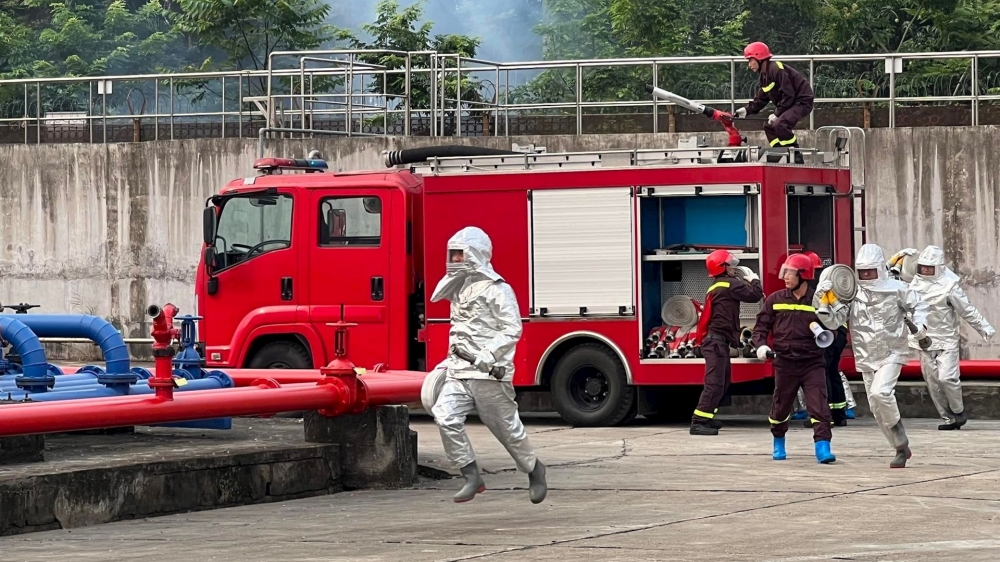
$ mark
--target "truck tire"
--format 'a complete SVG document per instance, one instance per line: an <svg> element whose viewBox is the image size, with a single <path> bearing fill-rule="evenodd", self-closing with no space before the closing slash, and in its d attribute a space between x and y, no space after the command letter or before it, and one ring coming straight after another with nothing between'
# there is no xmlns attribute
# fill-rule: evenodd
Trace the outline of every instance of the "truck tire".
<svg viewBox="0 0 1000 562"><path fill-rule="evenodd" d="M592 427L613 426L626 422L635 417L636 389L628 384L624 367L614 352L604 345L588 342L572 348L557 362L550 383L550 390L556 410L565 421L575 426Z"/></svg>
<svg viewBox="0 0 1000 562"><path fill-rule="evenodd" d="M254 355L249 362L248 368L257 369L309 369L313 367L311 359L307 351L298 343L286 341L276 341L264 345Z"/></svg>

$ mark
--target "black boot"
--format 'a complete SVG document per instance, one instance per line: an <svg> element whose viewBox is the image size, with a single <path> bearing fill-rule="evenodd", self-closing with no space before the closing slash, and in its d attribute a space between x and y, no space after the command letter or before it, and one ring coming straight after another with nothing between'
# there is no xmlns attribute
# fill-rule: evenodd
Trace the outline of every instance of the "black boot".
<svg viewBox="0 0 1000 562"><path fill-rule="evenodd" d="M847 426L847 422L846 409L840 408L842 409L832 409L831 414L833 425L839 427Z"/></svg>
<svg viewBox="0 0 1000 562"><path fill-rule="evenodd" d="M473 499L477 493L483 493L486 489L485 484L480 475L476 461L475 460L461 469L462 474L465 478L465 484L461 490L453 496L453 501L457 503L467 502Z"/></svg>
<svg viewBox="0 0 1000 562"><path fill-rule="evenodd" d="M721 429L722 427L722 423L718 420L713 418L708 421L708 425L713 428L716 429Z"/></svg>
<svg viewBox="0 0 1000 562"><path fill-rule="evenodd" d="M951 415L956 421L951 423L938 425L938 430L958 430L967 423L967 419L963 412L959 413L955 413L949 410L948 411Z"/></svg>
<svg viewBox="0 0 1000 562"><path fill-rule="evenodd" d="M529 495L530 501L534 504L541 503L545 498L547 494L547 485L545 477L546 472L546 468L540 460L536 460L535 468L529 474Z"/></svg>
<svg viewBox="0 0 1000 562"><path fill-rule="evenodd" d="M706 421L704 422L692 422L690 429L690 435L718 435L718 429L712 426Z"/></svg>
<svg viewBox="0 0 1000 562"><path fill-rule="evenodd" d="M890 463L890 468L904 468L908 459L912 457L912 453L908 446L908 441L901 420L891 429L896 445L896 455Z"/></svg>

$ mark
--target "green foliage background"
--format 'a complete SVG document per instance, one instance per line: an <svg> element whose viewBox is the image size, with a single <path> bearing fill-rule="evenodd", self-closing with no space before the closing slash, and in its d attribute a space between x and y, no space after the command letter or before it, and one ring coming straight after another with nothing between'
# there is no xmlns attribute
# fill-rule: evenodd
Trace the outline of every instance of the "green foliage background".
<svg viewBox="0 0 1000 562"><path fill-rule="evenodd" d="M276 51L338 47L431 50L474 56L482 41L477 37L433 34L433 22L425 21L420 3L402 6L394 0L381 0L374 20L362 28L367 38L338 27L325 0L0 0L0 79L39 77L114 75L266 68L269 53ZM1000 0L527 0L540 2L544 19L534 30L542 37L545 60L636 57L739 55L747 41L765 40L776 54L835 54L981 50L1000 49ZM897 96L972 94L971 68L968 60L938 60L909 63L897 80ZM886 95L887 79L881 62L816 64L815 77L817 96L853 98ZM680 94L697 99L724 99L730 96L730 69L727 65L661 65L657 83ZM643 87L652 78L651 66L586 69L583 101L647 100ZM510 103L574 102L576 78L573 69L555 69L535 74L529 82L508 91ZM444 85L452 97L460 86L463 100L491 102L502 86L475 75ZM86 99L86 85L47 86L43 111L74 109ZM993 59L980 60L979 94L1000 92L1000 65ZM208 92L218 94L207 81L178 80L178 94L195 104ZM0 113L23 112L23 95L8 87L0 96ZM413 107L429 107L429 77L413 80ZM756 81L738 64L736 97L751 97ZM403 92L402 77L366 84L371 92ZM399 56L371 55L361 60L400 69L405 62ZM267 86L260 81L243 85L251 96Z"/></svg>

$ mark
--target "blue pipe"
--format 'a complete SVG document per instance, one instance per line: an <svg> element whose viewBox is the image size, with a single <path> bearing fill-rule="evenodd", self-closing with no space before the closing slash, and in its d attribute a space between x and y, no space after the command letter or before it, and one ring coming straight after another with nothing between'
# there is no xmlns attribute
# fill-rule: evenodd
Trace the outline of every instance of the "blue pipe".
<svg viewBox="0 0 1000 562"><path fill-rule="evenodd" d="M0 337L9 342L21 357L21 368L24 378L32 382L37 382L46 387L49 380L55 378L49 372L44 350L35 332L20 320L9 315L0 315ZM19 315L25 317L30 315Z"/></svg>
<svg viewBox="0 0 1000 562"><path fill-rule="evenodd" d="M18 321L32 331L38 337L77 337L90 339L99 345L103 353L108 372L114 374L130 372L130 362L129 353L122 336L114 326L102 318L90 315L54 314L23 314L14 319L12 315L0 315L0 321L8 318Z"/></svg>
<svg viewBox="0 0 1000 562"><path fill-rule="evenodd" d="M52 392L57 392L72 388L77 389L84 386L108 385L108 382L101 382L101 375L90 373L83 374L65 375L56 378L54 386L47 391ZM5 392L18 389L15 380L0 380L0 392ZM148 384L145 379L150 378L145 376L140 376L136 384ZM112 386L126 383L110 383Z"/></svg>
<svg viewBox="0 0 1000 562"><path fill-rule="evenodd" d="M143 395L152 394L156 392L146 384L137 384L130 386L121 385L111 386L104 386L100 385L77 387L68 390L40 393L29 393L22 391L13 391L9 392L13 400L23 400L27 398L31 401L39 402L111 397L127 395ZM204 378L190 381L174 390L183 392L226 388L230 388L234 386L232 379L222 371L214 371ZM3 398L7 398L5 391Z"/></svg>

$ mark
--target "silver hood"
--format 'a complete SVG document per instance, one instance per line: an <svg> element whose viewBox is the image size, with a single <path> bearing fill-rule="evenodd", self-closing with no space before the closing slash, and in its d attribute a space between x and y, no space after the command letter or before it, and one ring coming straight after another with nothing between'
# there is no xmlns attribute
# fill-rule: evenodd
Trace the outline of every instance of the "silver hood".
<svg viewBox="0 0 1000 562"><path fill-rule="evenodd" d="M927 334L932 340L930 350L941 350L958 349L960 344L960 319L964 319L987 341L996 333L990 324L970 301L960 284L960 278L945 265L944 251L939 246L929 245L919 254L917 265L935 266L933 275L923 275L918 271L909 285L910 289L916 292L928 308L927 321ZM920 349L915 338L909 336L909 346L914 349Z"/></svg>
<svg viewBox="0 0 1000 562"><path fill-rule="evenodd" d="M855 270L874 269L878 272L876 280L858 280L858 291L853 301L835 311L830 321L824 321L827 327L840 325L846 320L849 324L851 335L851 344L857 368L862 371L872 372L887 364L894 363L906 363L914 356L908 344L908 331L904 319L908 317L920 328L925 327L927 306L904 282L890 278L886 260L882 248L875 244L866 244L860 248L855 260ZM819 296L814 296L814 306L819 307Z"/></svg>
<svg viewBox="0 0 1000 562"><path fill-rule="evenodd" d="M477 361L471 362L451 353L444 362L450 377L464 379L492 379L489 373L493 367L501 367L506 371L503 380L509 381L513 378L515 349L522 333L522 324L518 304L513 290L491 266L492 244L487 234L477 227L465 227L452 236L448 243L448 250L462 250L465 259L463 263L447 263L447 273L438 284L431 297L432 303L446 298L450 302L451 328L449 334L449 349L456 347L467 357L474 357Z"/></svg>

